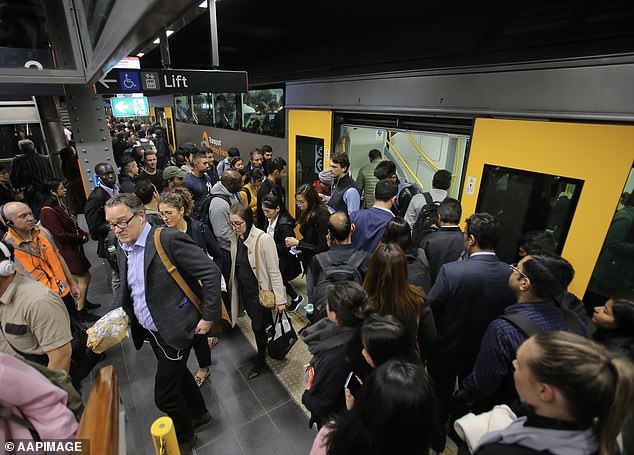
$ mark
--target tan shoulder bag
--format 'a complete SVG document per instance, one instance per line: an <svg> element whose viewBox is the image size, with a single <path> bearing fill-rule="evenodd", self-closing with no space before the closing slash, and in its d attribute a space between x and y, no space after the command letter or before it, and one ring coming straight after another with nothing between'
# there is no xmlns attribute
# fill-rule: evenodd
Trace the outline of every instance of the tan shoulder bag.
<svg viewBox="0 0 634 455"><path fill-rule="evenodd" d="M271 290L266 290L262 289L260 284L259 263L259 249L258 247L260 238L264 233L260 233L256 239L255 247L256 269L256 277L258 282L259 294L259 301L262 306L270 309L276 307L275 298L275 293Z"/></svg>

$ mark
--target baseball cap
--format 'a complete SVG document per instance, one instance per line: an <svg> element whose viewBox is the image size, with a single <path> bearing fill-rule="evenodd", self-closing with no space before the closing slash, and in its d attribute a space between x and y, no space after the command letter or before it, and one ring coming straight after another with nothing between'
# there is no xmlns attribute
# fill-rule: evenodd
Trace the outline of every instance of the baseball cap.
<svg viewBox="0 0 634 455"><path fill-rule="evenodd" d="M163 171L163 181L167 181L172 178L174 177L178 177L182 178L186 176L187 172L183 170L176 166L167 166Z"/></svg>

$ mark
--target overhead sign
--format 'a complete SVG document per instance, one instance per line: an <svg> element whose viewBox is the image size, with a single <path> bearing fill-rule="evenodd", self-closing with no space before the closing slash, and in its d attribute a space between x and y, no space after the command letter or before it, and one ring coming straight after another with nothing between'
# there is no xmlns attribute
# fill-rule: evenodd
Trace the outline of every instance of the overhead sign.
<svg viewBox="0 0 634 455"><path fill-rule="evenodd" d="M116 64L114 68L119 69L140 69L140 61L139 57L130 56L126 56Z"/></svg>
<svg viewBox="0 0 634 455"><path fill-rule="evenodd" d="M113 115L113 116L118 117L147 116L150 115L149 105L146 97L114 97L110 99Z"/></svg>
<svg viewBox="0 0 634 455"><path fill-rule="evenodd" d="M95 84L97 93L105 94L142 92L149 96L165 94L195 94L203 92L247 92L247 73L243 71L199 70L153 70L116 69L111 71Z"/></svg>

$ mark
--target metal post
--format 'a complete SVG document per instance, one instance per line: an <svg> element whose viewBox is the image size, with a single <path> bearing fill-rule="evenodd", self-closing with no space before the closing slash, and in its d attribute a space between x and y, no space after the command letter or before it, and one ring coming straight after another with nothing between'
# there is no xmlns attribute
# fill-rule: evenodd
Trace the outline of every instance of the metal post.
<svg viewBox="0 0 634 455"><path fill-rule="evenodd" d="M41 96L35 97L38 111L40 118L49 153L49 157L56 176L63 176L61 165L60 150L66 146L66 142L61 122L53 98L54 97Z"/></svg>
<svg viewBox="0 0 634 455"><path fill-rule="evenodd" d="M116 165L113 158L111 137L108 130L103 100L103 96L95 94L92 85L66 85L66 101L76 144L83 180L88 195L95 187L93 178L95 165L101 162L106 162L116 169Z"/></svg>
<svg viewBox="0 0 634 455"><path fill-rule="evenodd" d="M210 37L211 59L211 65L213 69L218 69L220 65L219 60L218 32L216 12L216 0L208 0L208 11L210 23Z"/></svg>
<svg viewBox="0 0 634 455"><path fill-rule="evenodd" d="M166 31L167 31L166 27L163 27L160 32L159 37L160 42L159 46L160 46L161 61L163 68L167 69L171 69L171 59L168 39Z"/></svg>

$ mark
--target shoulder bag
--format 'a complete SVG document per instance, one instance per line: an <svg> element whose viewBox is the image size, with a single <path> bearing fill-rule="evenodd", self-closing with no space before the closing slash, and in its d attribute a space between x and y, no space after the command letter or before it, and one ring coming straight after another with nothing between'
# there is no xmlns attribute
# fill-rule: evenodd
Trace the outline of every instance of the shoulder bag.
<svg viewBox="0 0 634 455"><path fill-rule="evenodd" d="M261 288L260 276L259 271L259 251L258 247L260 238L264 233L260 233L256 239L255 247L256 271L256 277L258 282L259 294L259 301L262 306L266 308L271 309L275 307L276 305L274 292L271 290L265 290Z"/></svg>
<svg viewBox="0 0 634 455"><path fill-rule="evenodd" d="M202 315L202 308L200 300L184 279L180 273L170 260L163 247L160 238L160 233L164 228L160 227L155 230L154 237L154 242L161 261L174 280L182 291L189 299L198 311ZM222 319L223 319L229 322L231 321L224 304L220 302L222 313Z"/></svg>

